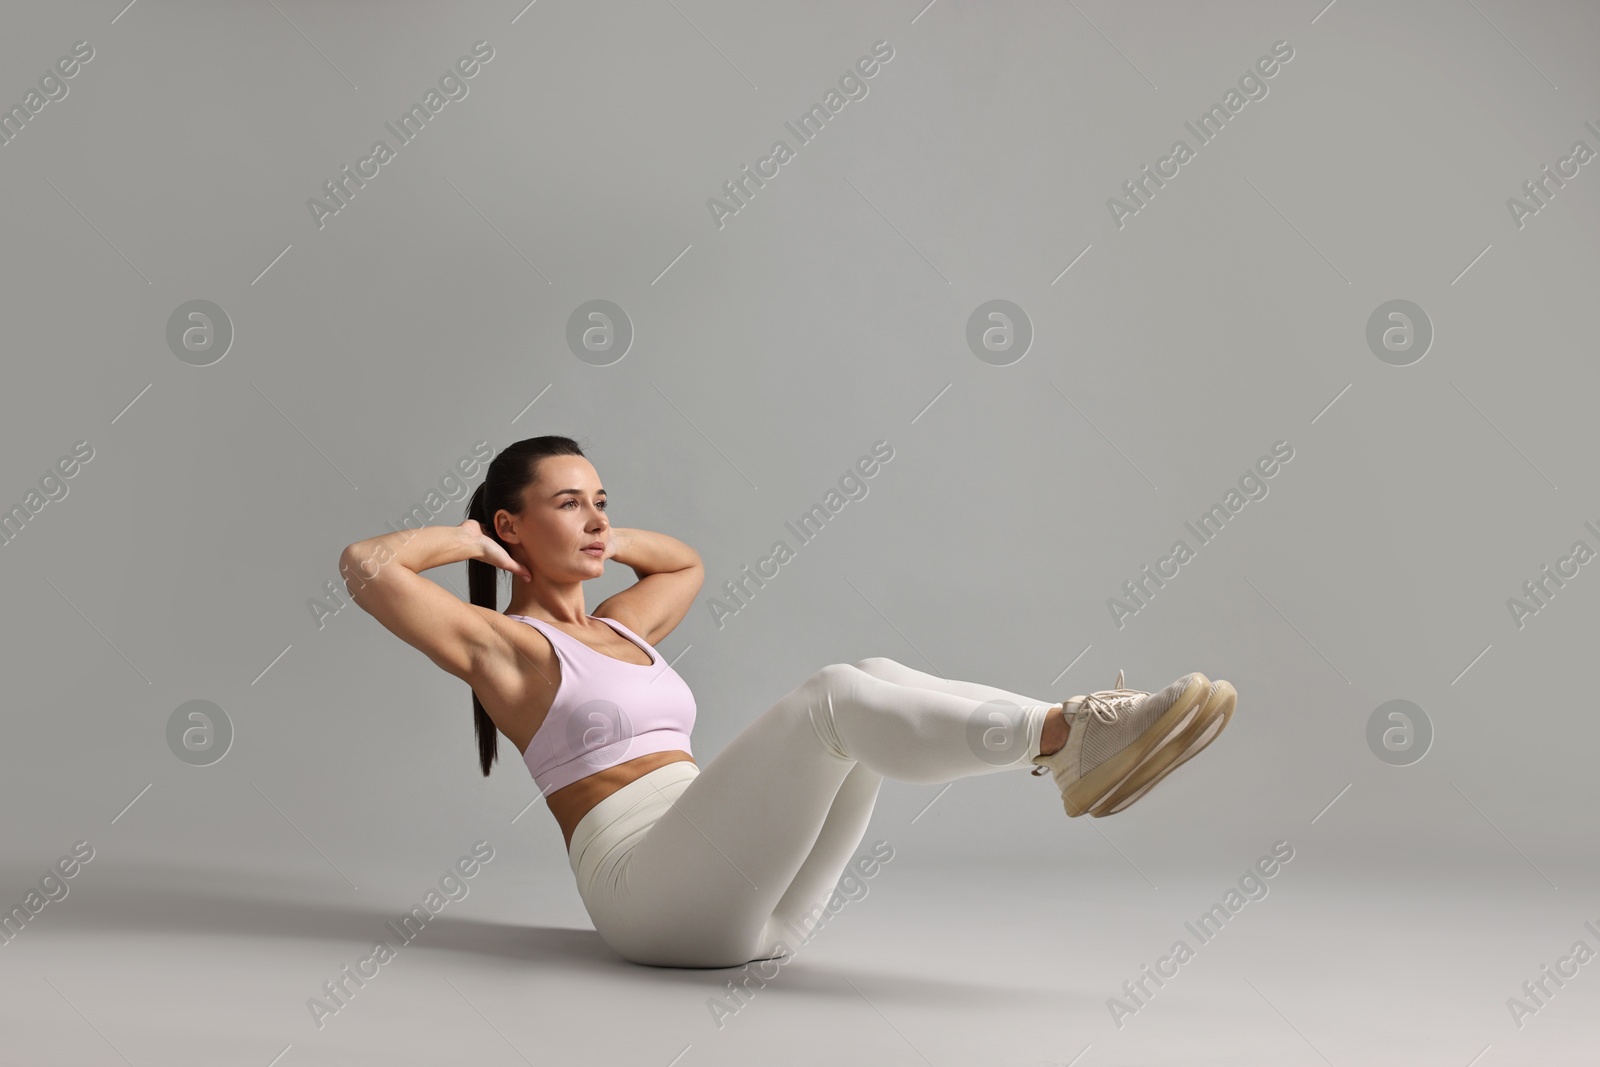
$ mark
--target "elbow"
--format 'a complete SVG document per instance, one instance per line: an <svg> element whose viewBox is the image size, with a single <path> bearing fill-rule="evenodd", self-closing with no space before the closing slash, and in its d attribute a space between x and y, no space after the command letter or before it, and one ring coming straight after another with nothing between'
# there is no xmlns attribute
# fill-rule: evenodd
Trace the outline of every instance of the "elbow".
<svg viewBox="0 0 1600 1067"><path fill-rule="evenodd" d="M359 572L358 570L366 558L367 554L361 547L362 542L357 541L348 545L342 550L338 560L338 567L340 572L348 581Z"/></svg>
<svg viewBox="0 0 1600 1067"><path fill-rule="evenodd" d="M375 579L380 572L379 561L366 542L356 541L345 547L339 558L339 571L345 579L346 590L352 601L363 607L361 594L367 584Z"/></svg>

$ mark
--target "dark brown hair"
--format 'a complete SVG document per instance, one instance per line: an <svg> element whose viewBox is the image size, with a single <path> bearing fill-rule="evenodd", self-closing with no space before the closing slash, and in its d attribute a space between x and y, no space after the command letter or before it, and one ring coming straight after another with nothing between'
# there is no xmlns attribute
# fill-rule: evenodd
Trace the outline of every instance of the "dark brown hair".
<svg viewBox="0 0 1600 1067"><path fill-rule="evenodd" d="M575 440L565 436L545 435L515 442L497 454L489 464L485 478L471 496L465 517L476 520L485 534L510 552L510 546L500 539L493 522L494 514L503 509L517 515L523 510L523 491L538 480L540 461L547 457L561 455L584 456ZM498 584L502 569L481 560L468 560L469 597L472 604L497 611ZM473 691L474 724L482 772L487 777L497 757L498 730L477 696Z"/></svg>

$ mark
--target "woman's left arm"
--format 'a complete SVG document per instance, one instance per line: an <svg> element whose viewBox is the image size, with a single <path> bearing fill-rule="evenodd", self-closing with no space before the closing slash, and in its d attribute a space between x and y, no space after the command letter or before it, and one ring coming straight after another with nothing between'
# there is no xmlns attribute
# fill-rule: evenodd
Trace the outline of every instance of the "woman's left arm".
<svg viewBox="0 0 1600 1067"><path fill-rule="evenodd" d="M680 570L699 565L701 560L697 552L687 544L669 535L642 529L612 526L605 559L613 559L633 569L640 578L653 574Z"/></svg>
<svg viewBox="0 0 1600 1067"><path fill-rule="evenodd" d="M633 569L639 580L596 606L593 614L617 619L653 646L670 633L686 615L703 583L704 566L697 552L682 541L662 533L640 529L612 526L604 559L613 559Z"/></svg>

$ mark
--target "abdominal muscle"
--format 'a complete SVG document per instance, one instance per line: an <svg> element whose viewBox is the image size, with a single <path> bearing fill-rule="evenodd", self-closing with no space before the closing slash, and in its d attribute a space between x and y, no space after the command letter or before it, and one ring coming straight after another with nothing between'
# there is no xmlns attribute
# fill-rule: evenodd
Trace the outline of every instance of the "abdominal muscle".
<svg viewBox="0 0 1600 1067"><path fill-rule="evenodd" d="M582 778L550 793L545 799L562 832L569 851L574 830L583 817L603 799L652 770L671 763L683 761L695 762L690 753L680 750L670 750L641 756Z"/></svg>

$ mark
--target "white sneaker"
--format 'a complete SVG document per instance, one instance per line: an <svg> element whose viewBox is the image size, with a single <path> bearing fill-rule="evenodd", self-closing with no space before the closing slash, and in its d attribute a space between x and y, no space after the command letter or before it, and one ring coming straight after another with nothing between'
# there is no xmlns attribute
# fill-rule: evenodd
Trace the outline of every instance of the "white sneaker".
<svg viewBox="0 0 1600 1067"><path fill-rule="evenodd" d="M1056 753L1034 756L1035 776L1050 770L1062 795L1064 808L1069 818L1089 813L1097 817L1125 809L1176 768L1210 743L1230 718L1237 694L1225 680L1214 683L1198 672L1185 675L1156 694L1123 688L1123 672L1119 670L1115 689L1072 697L1062 706L1070 727L1067 742Z"/></svg>
<svg viewBox="0 0 1600 1067"><path fill-rule="evenodd" d="M1229 722L1236 703L1236 692L1231 684L1224 680L1212 681L1210 691L1200 709L1185 727L1133 774L1090 811L1091 816L1102 817L1123 810L1144 795L1174 769L1208 746Z"/></svg>

